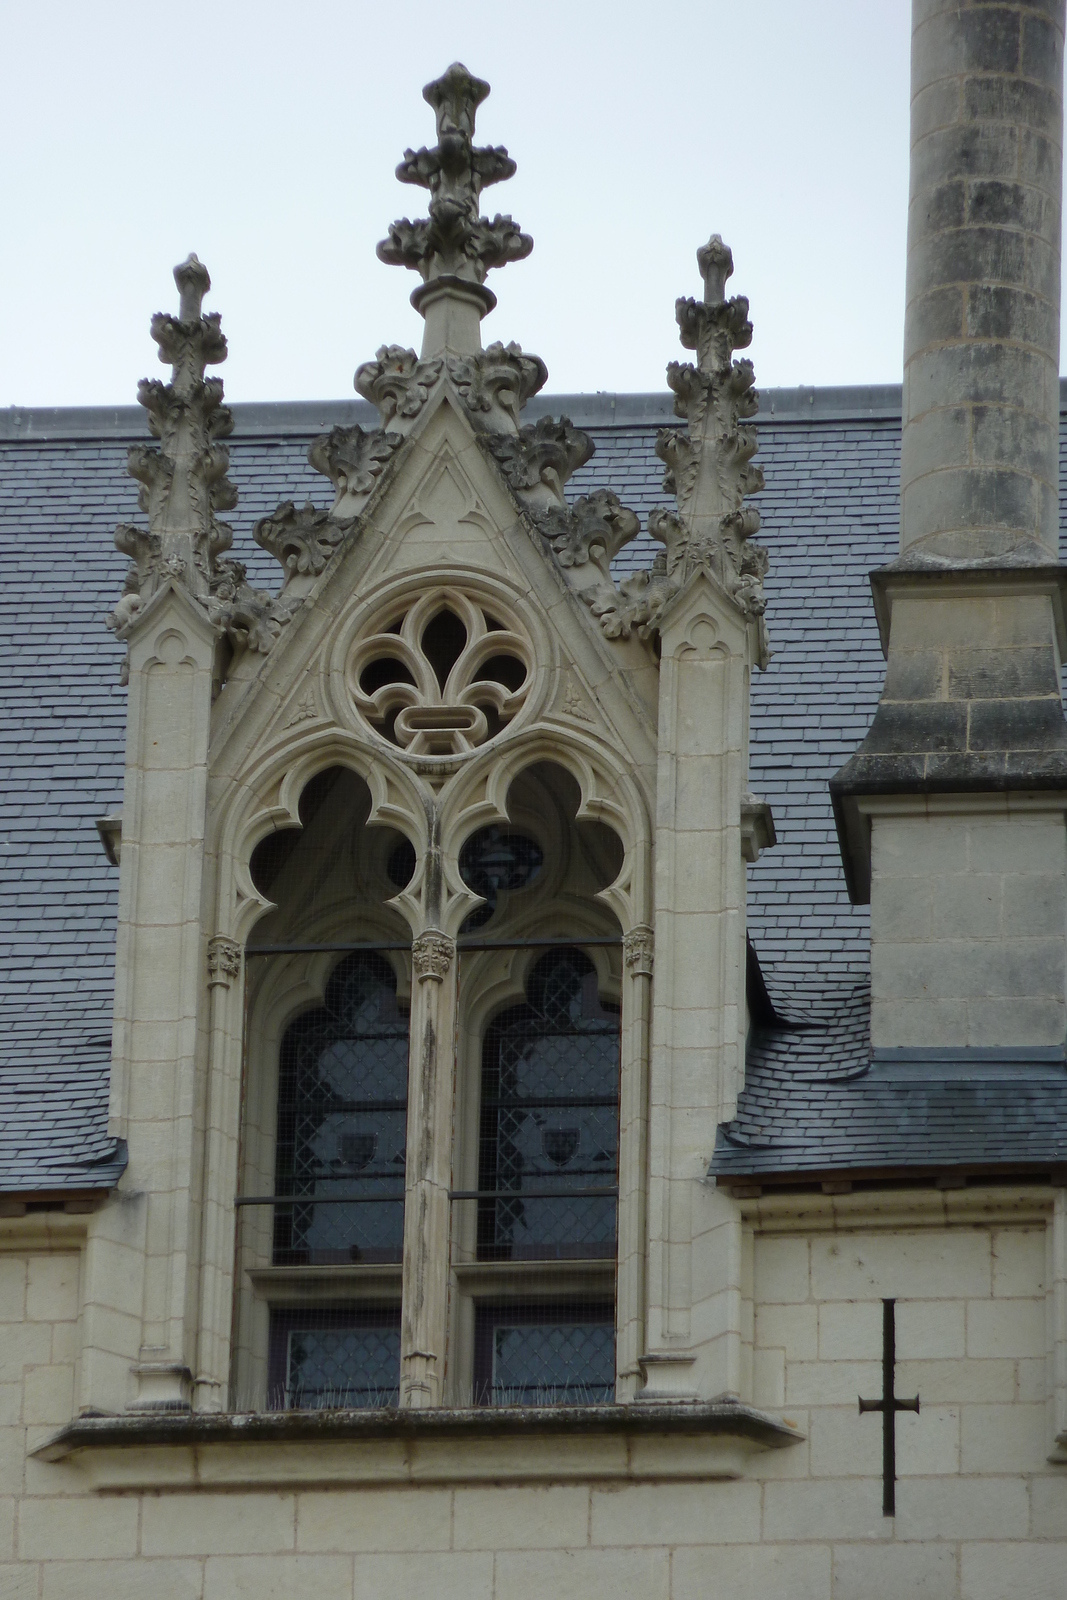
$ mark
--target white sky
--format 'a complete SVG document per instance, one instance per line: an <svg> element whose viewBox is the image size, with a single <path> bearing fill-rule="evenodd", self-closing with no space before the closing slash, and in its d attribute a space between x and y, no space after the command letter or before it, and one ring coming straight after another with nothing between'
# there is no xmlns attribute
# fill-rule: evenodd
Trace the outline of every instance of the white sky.
<svg viewBox="0 0 1067 1600"><path fill-rule="evenodd" d="M374 247L394 217L423 215L424 191L397 184L392 173L405 147L434 143L434 119L420 89L457 57L493 87L478 117L478 142L505 144L520 167L515 179L486 192L486 209L509 211L536 242L533 256L488 277L501 303L482 328L486 339L515 339L547 361L550 392L663 389L665 362L678 357L673 299L700 291L693 252L715 230L733 247L736 269L730 290L750 295L760 386L900 381L908 145L909 0L400 0L176 0L5 1L0 89L0 210L8 240L0 258L0 405L132 404L139 376L158 371L147 325L153 311L177 306L170 268L193 248L209 268L231 355L222 371L229 400L316 399L349 396L354 368L385 341L419 345L422 324L406 300L418 276L377 262Z"/></svg>

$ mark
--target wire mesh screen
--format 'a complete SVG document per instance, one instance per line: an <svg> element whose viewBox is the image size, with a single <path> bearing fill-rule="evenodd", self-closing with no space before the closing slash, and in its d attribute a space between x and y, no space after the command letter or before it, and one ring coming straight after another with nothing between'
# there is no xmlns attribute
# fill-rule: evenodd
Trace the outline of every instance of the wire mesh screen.
<svg viewBox="0 0 1067 1600"><path fill-rule="evenodd" d="M295 1198L275 1204L274 1265L324 1265L357 1262L397 1262L402 1256L408 1057L408 1013L398 1002L396 973L380 953L360 952L342 960L329 981L322 1006L301 1015L285 1032L280 1058L275 1195Z"/></svg>
<svg viewBox="0 0 1067 1600"><path fill-rule="evenodd" d="M322 1409L394 1406L398 1404L400 1352L400 1308L392 1306L343 1307L322 1306L308 1309L279 1309L272 1312L268 1366L269 1409Z"/></svg>
<svg viewBox="0 0 1067 1600"><path fill-rule="evenodd" d="M545 1260L606 1258L615 1256L619 1107L619 1010L600 1000L596 970L588 956L574 948L552 950L536 964L527 987L527 1002L508 1009L491 1023L483 1044L480 1117L477 1234L478 1257L483 1260Z"/></svg>
<svg viewBox="0 0 1067 1600"><path fill-rule="evenodd" d="M475 1314L474 1395L476 1404L537 1406L611 1403L615 1393L615 1339L613 1303L584 1301L551 1303L535 1302L480 1306Z"/></svg>

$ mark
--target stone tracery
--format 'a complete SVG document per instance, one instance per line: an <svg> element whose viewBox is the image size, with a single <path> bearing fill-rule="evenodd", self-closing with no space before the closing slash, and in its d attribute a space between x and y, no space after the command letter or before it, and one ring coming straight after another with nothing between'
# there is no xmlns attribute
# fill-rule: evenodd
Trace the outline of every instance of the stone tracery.
<svg viewBox="0 0 1067 1600"><path fill-rule="evenodd" d="M399 611L380 618L350 652L345 679L357 710L375 731L412 756L457 755L470 751L497 735L526 702L533 666L533 651L529 638L515 627L504 627L484 605L458 589L429 592Z"/></svg>

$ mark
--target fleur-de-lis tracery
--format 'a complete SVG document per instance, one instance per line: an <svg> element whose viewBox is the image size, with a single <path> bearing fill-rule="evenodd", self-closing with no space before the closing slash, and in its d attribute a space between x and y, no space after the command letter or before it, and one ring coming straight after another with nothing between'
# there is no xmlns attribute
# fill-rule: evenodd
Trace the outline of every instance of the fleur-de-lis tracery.
<svg viewBox="0 0 1067 1600"><path fill-rule="evenodd" d="M415 756L452 755L470 751L495 735L522 708L534 666L531 643L524 635L501 624L488 610L459 589L437 589L423 596L393 618L379 621L375 632L358 642L348 662L348 686L359 712L380 733Z"/></svg>

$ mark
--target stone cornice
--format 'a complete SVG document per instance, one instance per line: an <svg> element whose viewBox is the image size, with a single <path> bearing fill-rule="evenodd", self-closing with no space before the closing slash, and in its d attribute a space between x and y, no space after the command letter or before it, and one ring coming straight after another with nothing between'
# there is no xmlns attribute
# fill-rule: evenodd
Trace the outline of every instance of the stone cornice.
<svg viewBox="0 0 1067 1600"><path fill-rule="evenodd" d="M134 1415L78 1418L32 1453L39 1460L77 1465L97 1488L178 1488L318 1482L440 1482L560 1479L589 1476L627 1480L742 1476L752 1455L802 1441L803 1432L782 1419L738 1402L724 1402L545 1408L484 1408L411 1410L299 1411L258 1414Z"/></svg>

